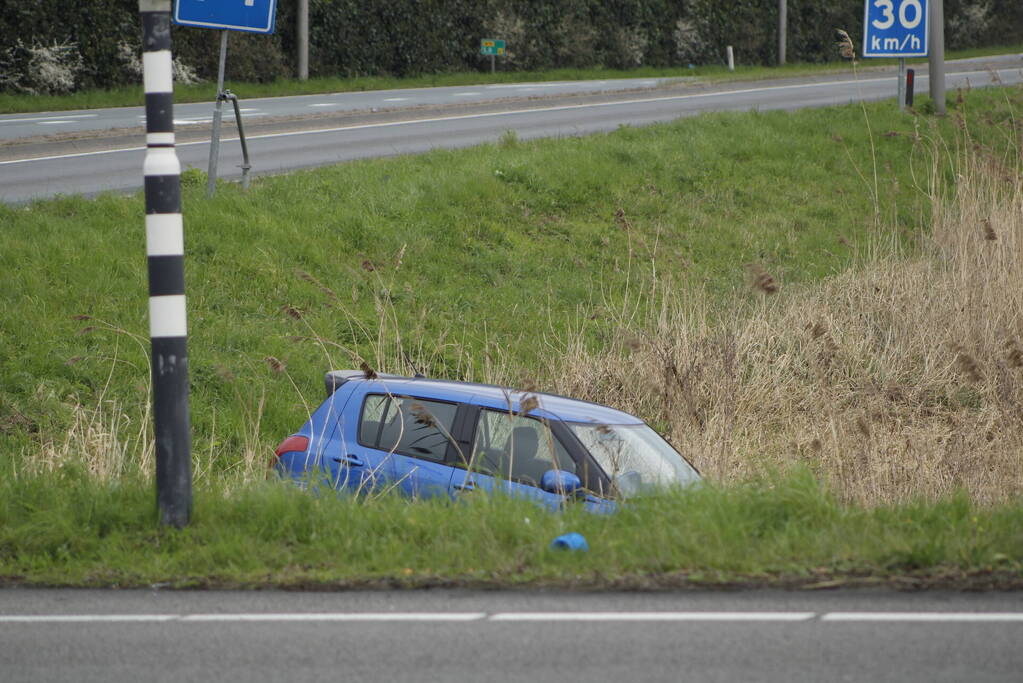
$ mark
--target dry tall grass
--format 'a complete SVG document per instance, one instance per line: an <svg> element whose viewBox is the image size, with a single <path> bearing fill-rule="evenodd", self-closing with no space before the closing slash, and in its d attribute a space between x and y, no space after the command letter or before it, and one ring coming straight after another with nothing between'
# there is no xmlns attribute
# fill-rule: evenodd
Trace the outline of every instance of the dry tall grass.
<svg viewBox="0 0 1023 683"><path fill-rule="evenodd" d="M545 373L562 393L613 405L658 422L672 441L712 480L738 480L769 466L806 463L847 500L867 504L941 495L963 487L979 502L992 503L1023 492L1023 206L1019 140L1011 141L1007 156L977 150L965 134L957 152L935 146L930 195L934 219L921 252L908 257L891 246L877 249L865 265L806 289L755 294L756 300L738 304L729 318L712 320L693 291L659 292L660 308L639 326L623 313L611 348L588 351L581 333ZM935 179L950 170L956 174L952 187Z"/></svg>

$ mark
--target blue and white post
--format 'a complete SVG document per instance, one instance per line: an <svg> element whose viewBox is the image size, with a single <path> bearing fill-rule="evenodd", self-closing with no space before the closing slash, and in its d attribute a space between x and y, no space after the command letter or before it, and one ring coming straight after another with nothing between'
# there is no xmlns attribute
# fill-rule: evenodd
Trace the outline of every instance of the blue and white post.
<svg viewBox="0 0 1023 683"><path fill-rule="evenodd" d="M171 0L139 0L143 29L143 56L147 141L144 172L150 325L155 444L157 501L160 524L181 528L189 523L192 496L191 485L190 434L186 304L185 300L183 223L181 214L180 165L175 149L171 39Z"/></svg>

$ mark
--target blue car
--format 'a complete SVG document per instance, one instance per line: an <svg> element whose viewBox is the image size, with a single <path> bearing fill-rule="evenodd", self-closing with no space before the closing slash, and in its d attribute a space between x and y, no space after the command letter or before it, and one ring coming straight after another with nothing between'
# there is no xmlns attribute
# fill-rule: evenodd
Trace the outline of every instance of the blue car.
<svg viewBox="0 0 1023 683"><path fill-rule="evenodd" d="M413 499L437 496L456 498L471 491L500 492L532 500L556 510L570 497L594 512L612 512L617 501L656 487L693 485L701 479L696 470L658 434L637 417L598 404L542 393L517 391L490 385L378 374L368 369L329 371L325 377L327 397L298 432L286 438L276 450L275 471L303 486L313 483L353 492L393 490Z"/></svg>

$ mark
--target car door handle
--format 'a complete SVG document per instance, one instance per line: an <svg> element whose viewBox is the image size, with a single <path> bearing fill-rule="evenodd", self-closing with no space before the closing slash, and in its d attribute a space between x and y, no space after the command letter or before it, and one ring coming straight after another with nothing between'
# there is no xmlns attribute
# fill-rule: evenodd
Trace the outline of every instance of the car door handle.
<svg viewBox="0 0 1023 683"><path fill-rule="evenodd" d="M458 491L462 491L467 492L476 490L476 486L474 482L464 482L462 483L453 485L453 488Z"/></svg>
<svg viewBox="0 0 1023 683"><path fill-rule="evenodd" d="M360 467L365 464L359 456L352 454L348 454L343 456L337 456L333 458L334 461L346 465Z"/></svg>

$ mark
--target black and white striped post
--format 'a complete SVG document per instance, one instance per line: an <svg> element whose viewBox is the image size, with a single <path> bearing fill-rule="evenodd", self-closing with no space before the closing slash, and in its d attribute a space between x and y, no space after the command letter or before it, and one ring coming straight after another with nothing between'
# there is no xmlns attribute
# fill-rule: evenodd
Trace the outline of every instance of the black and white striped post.
<svg viewBox="0 0 1023 683"><path fill-rule="evenodd" d="M180 185L180 165L175 149L171 39L171 0L139 0L143 29L143 55L147 140L144 173L152 375L155 442L157 500L160 523L181 528L189 523L192 498L186 308L184 282L184 248Z"/></svg>

